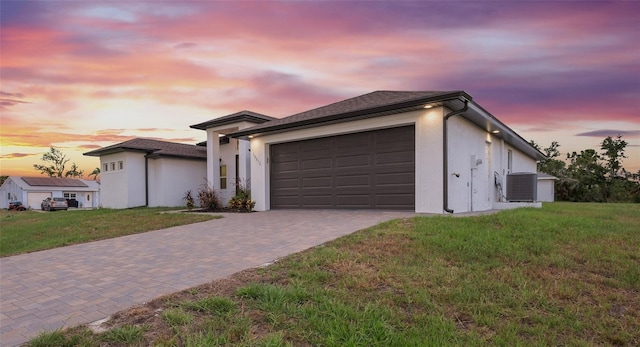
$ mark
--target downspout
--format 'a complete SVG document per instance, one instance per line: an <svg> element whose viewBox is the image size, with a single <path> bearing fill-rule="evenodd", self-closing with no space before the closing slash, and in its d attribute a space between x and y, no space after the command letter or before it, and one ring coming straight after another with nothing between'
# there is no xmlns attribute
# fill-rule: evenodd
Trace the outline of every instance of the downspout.
<svg viewBox="0 0 640 347"><path fill-rule="evenodd" d="M448 147L447 124L447 120L452 117L463 113L468 110L468 100L464 100L464 107L459 110L453 111L444 116L443 127L443 210L449 213L454 213L454 210L448 208L448 177L449 176L448 169Z"/></svg>
<svg viewBox="0 0 640 347"><path fill-rule="evenodd" d="M148 185L149 187L148 178L148 158L149 157L145 156L145 207L148 207L149 205L149 193Z"/></svg>

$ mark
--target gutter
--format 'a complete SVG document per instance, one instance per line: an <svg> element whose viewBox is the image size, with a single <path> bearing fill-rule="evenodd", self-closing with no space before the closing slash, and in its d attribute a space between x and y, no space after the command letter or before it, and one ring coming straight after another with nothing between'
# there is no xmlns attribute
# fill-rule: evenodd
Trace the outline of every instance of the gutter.
<svg viewBox="0 0 640 347"><path fill-rule="evenodd" d="M454 213L454 210L448 208L448 178L449 174L448 165L448 145L447 124L447 120L452 117L461 114L465 112L469 109L468 104L469 101L465 99L464 102L464 106L462 109L453 111L444 116L443 125L443 210L449 213Z"/></svg>

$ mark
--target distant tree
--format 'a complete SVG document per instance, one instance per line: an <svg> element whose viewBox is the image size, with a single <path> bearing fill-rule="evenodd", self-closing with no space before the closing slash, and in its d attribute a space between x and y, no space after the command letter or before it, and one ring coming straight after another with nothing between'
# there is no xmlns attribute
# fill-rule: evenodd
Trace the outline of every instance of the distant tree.
<svg viewBox="0 0 640 347"><path fill-rule="evenodd" d="M33 164L34 168L42 174L46 174L50 177L81 177L83 171L78 169L77 165L73 162L70 170L65 171L66 164L71 160L57 148L51 145L49 152L44 153L41 158L41 161L45 164Z"/></svg>
<svg viewBox="0 0 640 347"><path fill-rule="evenodd" d="M566 156L570 161L567 171L571 178L578 180L580 183L577 188L572 193L572 200L577 201L605 201L606 199L604 188L606 168L600 162L601 157L594 149L587 149L578 153L574 151Z"/></svg>
<svg viewBox="0 0 640 347"><path fill-rule="evenodd" d="M96 168L87 176L91 177L92 176L94 177L94 181L96 181L98 176L99 176L101 172L100 168Z"/></svg>
<svg viewBox="0 0 640 347"><path fill-rule="evenodd" d="M63 175L66 177L82 177L82 175L84 172L84 170L79 170L79 169L76 164L77 163L72 163L72 165L70 169Z"/></svg>
<svg viewBox="0 0 640 347"><path fill-rule="evenodd" d="M0 176L0 187L9 177L10 176L3 175L4 176Z"/></svg>
<svg viewBox="0 0 640 347"><path fill-rule="evenodd" d="M559 178L562 178L566 176L565 169L566 165L564 161L557 159L561 155L558 149L560 146L557 141L553 141L550 146L542 150L547 158L539 162L537 166L537 170Z"/></svg>
<svg viewBox="0 0 640 347"><path fill-rule="evenodd" d="M614 178L612 177L618 176L622 168L622 159L627 158L625 155L625 149L628 143L624 140L623 140L621 135L618 135L616 139L613 139L610 135L601 143L602 157L605 161L605 167L607 171L609 178Z"/></svg>

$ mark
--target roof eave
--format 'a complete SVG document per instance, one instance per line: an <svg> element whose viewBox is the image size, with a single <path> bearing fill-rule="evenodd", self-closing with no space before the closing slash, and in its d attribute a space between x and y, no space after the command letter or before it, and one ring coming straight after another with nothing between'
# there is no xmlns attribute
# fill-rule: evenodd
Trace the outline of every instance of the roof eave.
<svg viewBox="0 0 640 347"><path fill-rule="evenodd" d="M248 128L227 135L230 137L237 138L260 135L270 133L287 131L293 129L313 127L321 125L346 122L364 118L372 118L397 113L397 111L407 111L413 108L427 104L441 102L449 100L463 98L472 101L472 97L464 91L456 91L456 92L423 98L366 109L348 112L335 114L323 117L310 119L291 123L279 124L273 126L256 129Z"/></svg>
<svg viewBox="0 0 640 347"><path fill-rule="evenodd" d="M246 114L238 115L238 116L219 121L215 119L193 125L190 126L190 128L201 130L206 130L209 128L217 126L221 126L235 123L245 121L257 124L261 124L270 120L264 119L264 118Z"/></svg>

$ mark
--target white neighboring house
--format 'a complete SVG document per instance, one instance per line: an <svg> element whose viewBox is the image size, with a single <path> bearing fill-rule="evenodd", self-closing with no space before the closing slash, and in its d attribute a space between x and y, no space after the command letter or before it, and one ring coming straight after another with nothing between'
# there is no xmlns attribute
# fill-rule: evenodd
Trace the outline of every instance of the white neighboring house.
<svg viewBox="0 0 640 347"><path fill-rule="evenodd" d="M96 181L73 178L33 177L9 176L0 188L0 208L8 208L9 202L14 201L21 201L25 207L33 209L41 209L41 201L49 197L63 197L69 200L74 200L78 202L78 207L83 208L94 208L100 206L100 184Z"/></svg>
<svg viewBox="0 0 640 347"><path fill-rule="evenodd" d="M224 204L235 194L235 182L238 177L247 178L249 160L248 141L232 139L224 135L274 118L247 111L243 111L197 125L208 132L208 141L195 145L191 145L141 138L134 139L88 152L83 155L100 157L102 202L102 207L113 208L127 208L143 206L155 207L160 206L185 206L184 196L190 190L196 199L198 190L208 182L221 193Z"/></svg>
<svg viewBox="0 0 640 347"><path fill-rule="evenodd" d="M543 202L553 202L555 194L555 181L559 179L557 177L540 172L537 172L537 200Z"/></svg>

